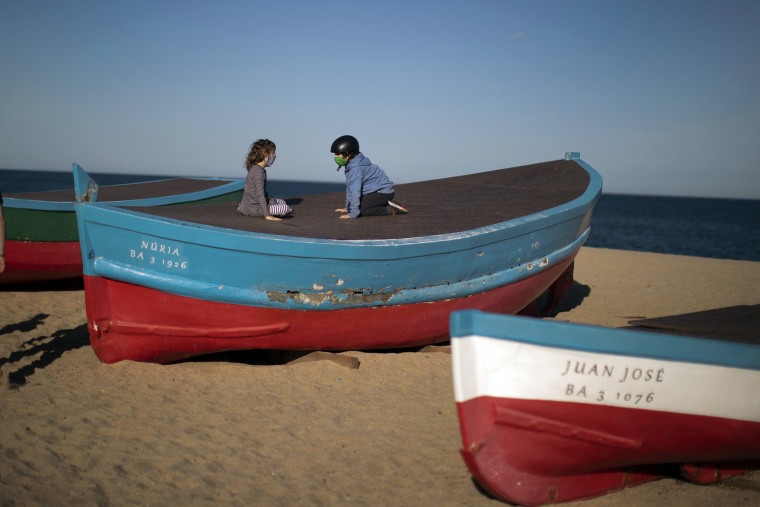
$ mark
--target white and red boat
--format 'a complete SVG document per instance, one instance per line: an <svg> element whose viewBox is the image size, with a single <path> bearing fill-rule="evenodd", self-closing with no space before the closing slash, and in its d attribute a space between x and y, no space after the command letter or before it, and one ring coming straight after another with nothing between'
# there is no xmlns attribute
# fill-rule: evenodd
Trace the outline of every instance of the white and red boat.
<svg viewBox="0 0 760 507"><path fill-rule="evenodd" d="M758 467L760 457L760 343L748 339L741 342L589 326L470 311L453 312L450 323L455 394L463 442L462 456L476 481L495 496L513 503L536 505L593 497L672 474L675 464L687 480L708 484Z"/></svg>

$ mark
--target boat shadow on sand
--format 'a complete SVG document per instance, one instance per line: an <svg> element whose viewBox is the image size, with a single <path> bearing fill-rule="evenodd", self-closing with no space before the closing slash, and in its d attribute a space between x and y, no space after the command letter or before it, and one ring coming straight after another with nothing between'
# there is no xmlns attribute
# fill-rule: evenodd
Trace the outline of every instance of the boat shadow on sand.
<svg viewBox="0 0 760 507"><path fill-rule="evenodd" d="M11 352L5 357L0 356L0 374L10 366L15 369L7 372L8 388L16 389L24 385L29 377L34 374L36 370L41 370L48 366L58 359L66 352L90 345L86 324L82 324L73 329L65 329L57 330L49 336L42 335L22 342ZM18 331L26 333L32 332L44 323L46 319L51 316L45 314L38 314L25 321L0 327L0 336Z"/></svg>
<svg viewBox="0 0 760 507"><path fill-rule="evenodd" d="M591 291L591 287L578 282L574 281L560 302L555 307L543 312L542 317L556 318L559 313L568 312L580 306L586 298L590 297ZM536 300L536 304L541 305L545 308L549 297L550 291L547 290L541 297Z"/></svg>

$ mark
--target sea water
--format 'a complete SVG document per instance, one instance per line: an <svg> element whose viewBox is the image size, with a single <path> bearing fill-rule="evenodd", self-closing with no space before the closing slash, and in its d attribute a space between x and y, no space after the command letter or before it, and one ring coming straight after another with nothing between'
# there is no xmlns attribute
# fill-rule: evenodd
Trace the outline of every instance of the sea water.
<svg viewBox="0 0 760 507"><path fill-rule="evenodd" d="M594 247L740 260L760 261L760 200L675 197L611 194L603 194L595 207L591 223L591 233L586 245ZM6 193L73 188L73 177L71 172L8 170L0 169L0 192ZM269 180L268 185L270 194L292 197L304 195L343 190L343 183ZM91 173L92 178L101 185L121 184L162 179L168 176ZM413 211L413 202L406 203Z"/></svg>
<svg viewBox="0 0 760 507"><path fill-rule="evenodd" d="M603 194L595 207L591 223L591 232L586 246L728 259L760 261L760 200L704 198Z"/></svg>

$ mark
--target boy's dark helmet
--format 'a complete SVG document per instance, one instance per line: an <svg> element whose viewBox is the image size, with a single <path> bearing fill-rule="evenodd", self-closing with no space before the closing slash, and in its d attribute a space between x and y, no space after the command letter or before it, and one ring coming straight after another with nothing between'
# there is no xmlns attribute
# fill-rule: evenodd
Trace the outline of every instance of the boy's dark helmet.
<svg viewBox="0 0 760 507"><path fill-rule="evenodd" d="M348 135L343 135L334 141L331 146L331 153L360 153L359 143L355 137Z"/></svg>

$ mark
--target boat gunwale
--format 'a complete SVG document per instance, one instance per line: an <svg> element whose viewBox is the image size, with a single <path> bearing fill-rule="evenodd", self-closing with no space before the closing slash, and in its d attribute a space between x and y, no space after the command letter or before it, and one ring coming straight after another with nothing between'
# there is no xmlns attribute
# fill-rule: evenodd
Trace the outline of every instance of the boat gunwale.
<svg viewBox="0 0 760 507"><path fill-rule="evenodd" d="M238 178L194 178L170 178L145 182L139 182L126 184L111 185L107 187L114 187L130 185L139 185L147 182L152 184L177 180L216 181L225 181L225 184L202 190L158 197L132 199L116 201L101 201L116 206L158 206L182 203L202 200L243 190L244 181ZM11 197L15 194L7 194L3 195L4 206L8 208L48 211L74 212L76 191L72 188L63 190L71 190L72 201L50 201L46 200Z"/></svg>
<svg viewBox="0 0 760 507"><path fill-rule="evenodd" d="M686 336L623 328L614 328L569 322L553 321L489 313L478 310L464 310L451 313L450 320L450 333L453 348L461 341L475 336L493 340L518 342L550 348L571 350L602 355L606 354L687 363L693 363L749 370L760 371L760 346L746 343L696 336Z"/></svg>
<svg viewBox="0 0 760 507"><path fill-rule="evenodd" d="M585 191L575 198L562 204L542 211L477 228L454 232L421 236L380 239L341 239L272 234L222 227L144 213L134 210L127 210L114 203L96 202L77 203L76 209L81 210L82 220L97 222L107 226L120 228L140 234L130 223L135 221L148 222L156 231L143 234L192 243L198 243L192 236L201 231L219 238L225 238L223 242L213 241L214 248L296 256L292 250L277 252L277 245L307 244L312 248L318 246L327 248L342 247L398 247L445 244L454 241L469 240L468 248L504 241L522 235L535 221L544 220L544 229L586 215L594 206L602 192L602 177L592 168L578 159L574 159L591 177ZM263 250L261 241L276 248ZM345 252L333 254L336 258L345 258ZM331 258L321 252L319 258ZM368 258L365 254L356 258ZM248 246L256 246L256 251ZM316 257L315 254L303 257ZM206 241L208 247L212 241ZM446 249L453 252L458 249ZM394 255L394 259L402 256Z"/></svg>

